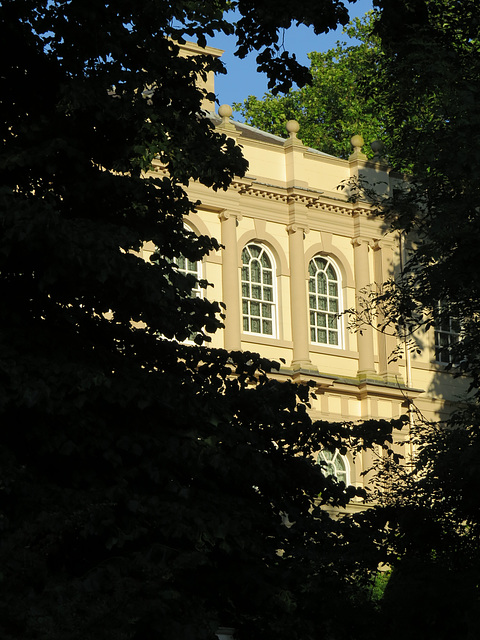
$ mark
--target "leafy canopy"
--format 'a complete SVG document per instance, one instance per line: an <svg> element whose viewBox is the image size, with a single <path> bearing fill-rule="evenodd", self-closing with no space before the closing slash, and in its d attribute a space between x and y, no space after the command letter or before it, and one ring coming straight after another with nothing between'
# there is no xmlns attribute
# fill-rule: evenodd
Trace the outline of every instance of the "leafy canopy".
<svg viewBox="0 0 480 640"><path fill-rule="evenodd" d="M181 57L178 46L188 37L204 43L205 34L236 31L239 56L256 49L259 63L282 88L307 76L292 57L279 53L278 34L293 21L312 24L319 34L348 19L341 2L206 2L150 0L99 3L88 0L5 0L0 7L0 169L0 415L0 531L0 634L3 639L88 639L210 638L219 624L237 626L241 636L304 638L335 628L335 638L351 637L354 616L338 616L347 607L357 607L356 561L344 551L354 549L344 531L348 521L334 521L318 505L340 506L360 492L325 477L311 455L323 447L343 450L350 441L360 448L383 441L386 424L373 424L360 442L349 425L312 424L308 414L309 388L278 384L266 375L275 365L246 352L233 354L180 344L194 333L199 344L222 325L219 304L190 295L195 282L177 271L173 260L181 254L195 261L219 246L215 240L185 231L182 217L196 209L184 190L192 179L219 190L247 169L239 149L201 116L201 100L206 96L195 80L223 67L207 55ZM158 248L153 260L145 263L137 252L148 241ZM235 26L225 18L230 7L241 14ZM166 171L145 175L157 158Z"/></svg>
<svg viewBox="0 0 480 640"><path fill-rule="evenodd" d="M399 279L386 285L376 301L388 320L408 329L421 348L425 331L453 320L460 329L460 340L452 345L450 375L462 377L469 392L460 397L457 407L449 407L443 423L430 425L419 415L412 435L416 453L413 469L400 469L385 507L368 516L377 519L378 531L383 531L385 558L394 569L383 600L384 625L389 637L437 638L476 637L479 610L478 577L480 567L478 490L480 445L479 430L480 335L479 312L480 305L479 274L480 126L478 106L480 98L480 7L476 1L417 0L409 1L378 0L379 17L374 30L384 52L378 68L384 82L362 87L370 94L374 88L391 144L390 157L395 166L410 166L413 177L377 207L388 229L400 231L411 251ZM389 622L400 606L409 614L400 624ZM431 392L440 396L442 388L434 379Z"/></svg>

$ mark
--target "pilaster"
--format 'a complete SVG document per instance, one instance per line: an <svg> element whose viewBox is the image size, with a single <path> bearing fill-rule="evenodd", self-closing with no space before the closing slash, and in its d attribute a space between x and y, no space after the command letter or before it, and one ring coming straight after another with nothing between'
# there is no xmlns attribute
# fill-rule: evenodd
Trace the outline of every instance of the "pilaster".
<svg viewBox="0 0 480 640"><path fill-rule="evenodd" d="M293 356L292 365L293 369L307 369L314 370L315 368L310 359L309 348L309 334L308 307L304 250L304 235L308 230L308 226L294 223L287 226L287 232L289 236L290 271L291 320L292 326Z"/></svg>
<svg viewBox="0 0 480 640"><path fill-rule="evenodd" d="M242 217L239 211L225 210L218 215L221 222L222 254L222 277L223 299L226 306L226 315L224 335L224 348L228 350L241 350L241 316L240 303L239 270L237 244L237 231L236 233L237 221Z"/></svg>
<svg viewBox="0 0 480 640"><path fill-rule="evenodd" d="M358 237L351 240L354 248L354 258L356 293L356 311L361 318L365 311L365 296L371 283L369 268L369 239ZM367 323L362 325L357 333L359 359L358 376L362 378L376 377L374 361L374 350L373 327Z"/></svg>
<svg viewBox="0 0 480 640"><path fill-rule="evenodd" d="M398 381L399 369L397 362L389 362L390 357L397 345L396 338L393 333L388 334L388 326L378 331L379 374L386 381ZM383 239L372 241L371 247L373 251L374 275L378 293L380 293L383 285L393 274L389 272L393 263L393 249L391 243ZM379 324L382 328L385 322L385 317L382 307L377 310Z"/></svg>

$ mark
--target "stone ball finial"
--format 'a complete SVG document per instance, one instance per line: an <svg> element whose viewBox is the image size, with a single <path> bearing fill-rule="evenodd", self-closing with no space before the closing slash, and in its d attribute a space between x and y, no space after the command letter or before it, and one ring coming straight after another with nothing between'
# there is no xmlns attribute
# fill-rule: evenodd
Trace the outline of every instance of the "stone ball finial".
<svg viewBox="0 0 480 640"><path fill-rule="evenodd" d="M376 140L371 143L371 148L375 155L379 154L383 154L382 153L384 149L384 144L381 140Z"/></svg>
<svg viewBox="0 0 480 640"><path fill-rule="evenodd" d="M298 132L300 128L300 127L299 123L295 120L289 120L286 124L286 129L289 134L291 138L296 138Z"/></svg>
<svg viewBox="0 0 480 640"><path fill-rule="evenodd" d="M355 149L359 148L361 149L365 143L364 138L360 135L355 135L350 139L351 144L354 148Z"/></svg>
<svg viewBox="0 0 480 640"><path fill-rule="evenodd" d="M384 144L381 140L376 140L371 143L371 148L374 153L374 155L372 161L378 163L385 163L385 160L383 156L384 152Z"/></svg>
<svg viewBox="0 0 480 640"><path fill-rule="evenodd" d="M362 153L362 148L365 143L364 138L360 135L353 135L350 141L352 146L354 147L353 152L349 157L349 161L355 161L359 160L366 161L368 156Z"/></svg>
<svg viewBox="0 0 480 640"><path fill-rule="evenodd" d="M232 107L227 104L223 104L219 106L218 113L220 117L221 117L224 123L228 122L230 117L232 117L233 113Z"/></svg>

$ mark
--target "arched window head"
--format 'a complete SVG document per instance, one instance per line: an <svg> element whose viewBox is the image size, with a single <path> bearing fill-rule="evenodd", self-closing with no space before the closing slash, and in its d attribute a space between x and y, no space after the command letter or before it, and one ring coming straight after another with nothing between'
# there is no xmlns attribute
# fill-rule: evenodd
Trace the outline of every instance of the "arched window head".
<svg viewBox="0 0 480 640"><path fill-rule="evenodd" d="M265 246L251 242L242 250L242 306L243 330L248 333L259 334L274 337L276 333L275 265L273 257Z"/></svg>
<svg viewBox="0 0 480 640"><path fill-rule="evenodd" d="M341 285L339 272L332 260L323 256L316 256L309 262L309 295L310 329L311 342L313 343L337 347L342 344L341 321L339 314L341 310Z"/></svg>
<svg viewBox="0 0 480 640"><path fill-rule="evenodd" d="M333 453L325 448L317 455L317 462L321 464L322 470L325 476L334 476L339 482L343 482L346 486L348 483L348 465L346 459L336 449Z"/></svg>

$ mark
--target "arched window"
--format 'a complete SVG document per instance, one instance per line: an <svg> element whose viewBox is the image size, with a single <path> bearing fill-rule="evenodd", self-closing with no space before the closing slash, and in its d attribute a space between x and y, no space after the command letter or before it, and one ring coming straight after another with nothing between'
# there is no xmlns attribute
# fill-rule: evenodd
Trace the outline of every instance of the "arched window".
<svg viewBox="0 0 480 640"><path fill-rule="evenodd" d="M344 482L346 486L348 483L348 464L344 456L341 455L337 450L332 453L330 450L324 449L317 455L317 462L321 464L323 473L327 476L333 476L340 482Z"/></svg>
<svg viewBox="0 0 480 640"><path fill-rule="evenodd" d="M274 258L265 246L250 242L242 251L242 304L243 330L248 333L260 334L274 337L276 333L275 269Z"/></svg>
<svg viewBox="0 0 480 640"><path fill-rule="evenodd" d="M341 285L339 272L333 261L326 257L316 256L309 262L309 301L311 342L331 346L341 346L342 341L340 312L341 312Z"/></svg>
<svg viewBox="0 0 480 640"><path fill-rule="evenodd" d="M195 276L199 281L202 277L201 270L201 262L199 261L195 262L188 259L183 256L178 257L174 258L174 262L177 268L177 271L186 275L189 274ZM197 282L191 293L192 297L202 297L202 290Z"/></svg>

